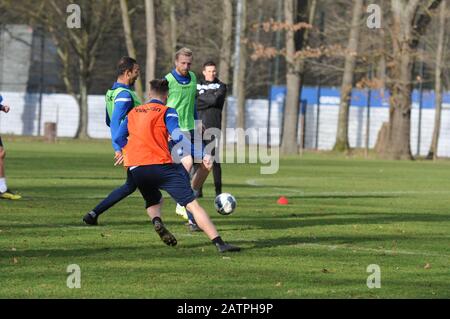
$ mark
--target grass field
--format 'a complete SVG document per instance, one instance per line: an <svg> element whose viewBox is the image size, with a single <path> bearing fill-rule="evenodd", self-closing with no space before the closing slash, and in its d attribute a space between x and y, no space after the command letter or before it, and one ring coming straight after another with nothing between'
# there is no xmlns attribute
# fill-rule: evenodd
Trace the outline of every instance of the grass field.
<svg viewBox="0 0 450 319"><path fill-rule="evenodd" d="M301 158L283 158L277 175L259 175L259 164L228 164L223 167L224 190L234 194L238 202L238 208L232 216L221 216L214 211L212 181L208 179L201 202L212 217L224 239L241 246L244 250L238 254L220 255L202 233L189 233L183 221L175 214L173 200L167 200L164 209L165 222L178 239L178 247L166 247L153 230L143 208L143 201L138 192L114 207L100 218L98 227L86 227L81 222L81 217L114 188L123 182L124 170L112 167L112 150L108 141L77 142L65 140L51 145L36 141L4 139L8 153L7 174L10 187L20 191L24 198L20 201L0 200L0 298L252 298L450 298L450 162L395 162L347 158L331 154L306 154ZM81 289L69 289L66 285L68 264L78 264L81 269ZM378 264L381 270L381 289L369 289L366 284L369 264ZM282 194L290 200L289 206L278 206L276 200Z"/></svg>

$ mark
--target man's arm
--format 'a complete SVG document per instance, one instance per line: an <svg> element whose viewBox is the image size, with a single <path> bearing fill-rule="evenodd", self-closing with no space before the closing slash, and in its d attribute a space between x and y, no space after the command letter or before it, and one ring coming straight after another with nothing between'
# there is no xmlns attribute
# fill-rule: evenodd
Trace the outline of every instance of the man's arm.
<svg viewBox="0 0 450 319"><path fill-rule="evenodd" d="M114 102L114 112L113 112L110 124L110 128L112 141L112 145L115 151L120 151L121 147L114 142L114 136L116 136L122 122L126 117L129 111L133 108L134 104L132 97L130 93L126 91L121 91L117 96Z"/></svg>
<svg viewBox="0 0 450 319"><path fill-rule="evenodd" d="M119 147L119 151L121 151L126 145L128 141L127 136L128 138L129 133L128 128L128 118L126 118L120 125L118 129L113 137L113 143L115 144Z"/></svg>

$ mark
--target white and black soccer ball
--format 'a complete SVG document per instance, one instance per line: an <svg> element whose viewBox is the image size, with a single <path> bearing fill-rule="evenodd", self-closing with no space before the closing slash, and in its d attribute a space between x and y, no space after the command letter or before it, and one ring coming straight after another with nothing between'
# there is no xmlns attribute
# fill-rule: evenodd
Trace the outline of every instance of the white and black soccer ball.
<svg viewBox="0 0 450 319"><path fill-rule="evenodd" d="M222 193L216 197L214 202L217 212L222 215L229 215L235 211L237 204L236 200L233 195L232 195L228 193Z"/></svg>

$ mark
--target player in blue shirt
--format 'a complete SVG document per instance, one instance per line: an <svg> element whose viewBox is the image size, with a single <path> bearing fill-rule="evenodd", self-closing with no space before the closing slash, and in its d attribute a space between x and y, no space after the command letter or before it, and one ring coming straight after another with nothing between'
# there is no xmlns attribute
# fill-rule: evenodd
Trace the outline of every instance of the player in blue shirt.
<svg viewBox="0 0 450 319"><path fill-rule="evenodd" d="M117 67L117 80L106 94L105 100L106 102L106 124L110 127L111 137L115 136L116 132L119 128L121 123L126 117L129 111L134 107L141 104L140 100L132 89L133 86L140 73L140 69L135 59L128 57L122 57L119 61ZM108 209L135 191L137 187L132 179L129 171L127 171L127 178L125 184L116 189L111 193L91 211L84 216L83 220L86 224L93 225L97 225L99 216ZM115 159L121 154L121 148L116 144L112 137L112 145L115 151Z"/></svg>

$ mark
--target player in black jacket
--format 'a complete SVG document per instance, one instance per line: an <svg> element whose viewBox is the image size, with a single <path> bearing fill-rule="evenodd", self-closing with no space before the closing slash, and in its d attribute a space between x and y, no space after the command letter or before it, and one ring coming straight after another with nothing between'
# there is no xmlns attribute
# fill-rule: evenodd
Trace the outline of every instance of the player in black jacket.
<svg viewBox="0 0 450 319"><path fill-rule="evenodd" d="M209 61L203 64L203 72L204 79L201 79L197 86L197 109L198 117L202 122L205 129L212 128L222 129L221 125L222 119L222 113L227 91L226 85L217 78L216 64L212 61ZM222 194L221 168L220 163L214 161L213 166L213 173L216 195ZM213 141L214 137L210 140L205 140L206 145ZM200 188L199 192L199 196L202 196L202 192ZM218 150L218 140L216 140L216 147ZM215 155L215 149L212 154Z"/></svg>

